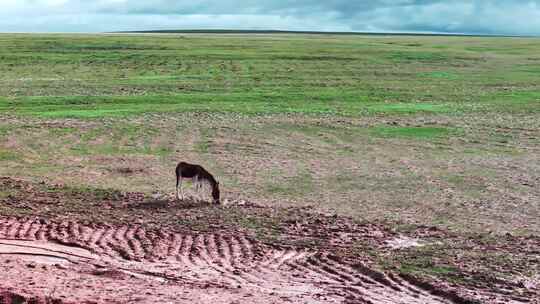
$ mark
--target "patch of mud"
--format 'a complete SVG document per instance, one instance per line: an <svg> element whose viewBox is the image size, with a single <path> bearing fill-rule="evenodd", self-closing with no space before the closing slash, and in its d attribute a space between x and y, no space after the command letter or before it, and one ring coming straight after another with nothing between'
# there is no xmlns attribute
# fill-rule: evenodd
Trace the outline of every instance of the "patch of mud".
<svg viewBox="0 0 540 304"><path fill-rule="evenodd" d="M25 303L40 304L65 304L67 303L56 299L52 299L45 297L39 297L25 296L15 293L8 291L2 291L0 287L0 303L5 304L21 304Z"/></svg>
<svg viewBox="0 0 540 304"><path fill-rule="evenodd" d="M111 299L117 302L128 302L136 298L144 302L158 301L162 302L189 303L203 299L216 303L450 303L460 298L437 293L399 277L374 270L360 264L351 265L340 260L328 253L290 248L278 248L262 244L240 233L220 233L182 234L164 230L150 231L140 226L88 226L73 222L58 223L32 219L0 218L0 257L4 271L10 271L9 279L0 283L2 288L24 286L20 292L38 295L54 288L54 296L72 301L91 301L104 303ZM65 261L67 265L46 266L49 261L44 261L45 267L29 267L16 256L40 256L35 262L41 263L41 257L47 255ZM37 282L32 281L41 276L50 278ZM14 260L7 264L4 253ZM97 300L93 295L98 289L100 296ZM185 300L177 298L178 294L185 294ZM85 287L79 292L78 285ZM212 298L212 294L221 296Z"/></svg>
<svg viewBox="0 0 540 304"><path fill-rule="evenodd" d="M536 275L531 277L519 276L514 279L517 284L520 285L529 290L535 290L540 292L540 273Z"/></svg>
<svg viewBox="0 0 540 304"><path fill-rule="evenodd" d="M421 247L426 245L426 243L420 239L404 236L400 236L390 240L387 240L386 243L387 246L392 249L400 249L414 247Z"/></svg>

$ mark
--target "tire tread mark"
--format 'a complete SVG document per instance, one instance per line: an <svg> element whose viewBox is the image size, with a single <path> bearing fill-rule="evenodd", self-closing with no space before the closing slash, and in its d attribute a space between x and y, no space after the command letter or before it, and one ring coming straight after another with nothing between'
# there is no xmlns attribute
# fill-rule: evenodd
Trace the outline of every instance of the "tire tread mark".
<svg viewBox="0 0 540 304"><path fill-rule="evenodd" d="M137 259L139 260L146 259L150 259L151 257L151 249L153 244L152 243L147 236L146 231L141 227L137 227L135 230L134 235L134 239L138 241L139 242L141 246L140 248L141 252L140 251L141 256Z"/></svg>
<svg viewBox="0 0 540 304"><path fill-rule="evenodd" d="M138 228L133 226L129 226L126 231L125 236L127 240L127 244L131 250L133 254L133 260L137 261L142 259L144 256L144 251L140 242L135 236L135 234Z"/></svg>
<svg viewBox="0 0 540 304"><path fill-rule="evenodd" d="M79 229L80 225L74 222L69 222L68 225L68 236L69 242L77 244L80 244L81 236L79 232L81 230Z"/></svg>
<svg viewBox="0 0 540 304"><path fill-rule="evenodd" d="M9 238L16 237L17 233L19 229L20 223L17 221L15 221L11 220L8 227L7 234L7 235Z"/></svg>
<svg viewBox="0 0 540 304"><path fill-rule="evenodd" d="M216 244L218 252L220 259L222 262L223 267L227 268L231 271L234 271L235 269L232 264L232 258L230 252L230 242L229 242L225 239L223 235L218 235L216 239Z"/></svg>
<svg viewBox="0 0 540 304"><path fill-rule="evenodd" d="M403 290L397 286L390 281L384 274L380 273L370 270L370 274L366 274L361 271L357 271L327 256L321 256L320 259L323 262L331 266L336 268L345 273L356 278L359 281L365 282L369 284L377 285L381 285L386 288L388 287L392 289L397 292L401 292Z"/></svg>
<svg viewBox="0 0 540 304"><path fill-rule="evenodd" d="M126 260L133 260L135 259L135 255L133 250L129 244L128 238L127 238L126 234L128 230L128 226L121 226L114 232L112 240L115 244L114 249L116 249L121 257Z"/></svg>
<svg viewBox="0 0 540 304"><path fill-rule="evenodd" d="M171 242L168 248L167 253L168 258L178 260L179 257L182 244L182 235L180 234L171 234Z"/></svg>
<svg viewBox="0 0 540 304"><path fill-rule="evenodd" d="M191 268L195 265L192 259L192 255L193 239L191 235L184 235L182 239L180 250L179 260L186 266Z"/></svg>
<svg viewBox="0 0 540 304"><path fill-rule="evenodd" d="M31 226L32 222L31 220L27 219L25 219L25 220L20 226L18 230L17 235L16 237L22 239L27 238L27 234Z"/></svg>
<svg viewBox="0 0 540 304"><path fill-rule="evenodd" d="M169 244L171 244L172 240L171 234L163 230L157 231L157 235L150 234L150 238L152 243L152 247L149 252L151 253L151 260L165 260L167 257L169 248Z"/></svg>
<svg viewBox="0 0 540 304"><path fill-rule="evenodd" d="M40 223L36 221L32 222L31 226L27 234L29 239L32 239L37 240L38 238L38 233L42 228Z"/></svg>
<svg viewBox="0 0 540 304"><path fill-rule="evenodd" d="M97 243L105 232L105 229L100 227L90 232L88 243L87 245L90 250L100 254L104 253L103 249L97 245Z"/></svg>
<svg viewBox="0 0 540 304"><path fill-rule="evenodd" d="M226 279L226 283L233 285L243 284L247 281L239 276L234 275L230 269L226 269L222 264L222 261L220 261L219 255L215 241L215 234L209 234L207 235L203 235L202 240L202 247L200 251L201 257L207 264L210 269L219 273Z"/></svg>
<svg viewBox="0 0 540 304"><path fill-rule="evenodd" d="M239 268L239 267L244 265L243 260L243 249L241 245L239 240L234 236L231 236L229 240L230 247L231 258L232 264L235 268Z"/></svg>

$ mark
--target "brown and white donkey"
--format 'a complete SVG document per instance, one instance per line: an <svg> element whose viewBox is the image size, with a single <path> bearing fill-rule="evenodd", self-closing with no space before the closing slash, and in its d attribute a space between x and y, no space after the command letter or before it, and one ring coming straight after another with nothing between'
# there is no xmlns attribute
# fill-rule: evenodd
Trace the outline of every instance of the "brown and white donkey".
<svg viewBox="0 0 540 304"><path fill-rule="evenodd" d="M210 185L212 189L212 197L215 204L220 204L220 195L219 184L213 176L205 169L201 166L196 164L191 164L184 162L179 162L176 168L176 195L178 200L183 200L182 179L191 179L198 193L204 182ZM180 189L181 196L180 198L179 191L179 187Z"/></svg>

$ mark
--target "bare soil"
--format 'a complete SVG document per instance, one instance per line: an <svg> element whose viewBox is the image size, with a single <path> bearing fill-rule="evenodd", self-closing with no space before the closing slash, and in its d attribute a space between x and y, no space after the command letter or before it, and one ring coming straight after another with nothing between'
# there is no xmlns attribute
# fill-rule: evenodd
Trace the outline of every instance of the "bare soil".
<svg viewBox="0 0 540 304"><path fill-rule="evenodd" d="M510 272L538 266L539 238L508 235L506 239L493 243L431 227L416 227L410 230L396 231L384 223L360 223L346 217L316 213L306 208L271 208L244 201L229 201L227 206L214 206L189 202L177 202L166 197L158 199L146 197L143 193L122 193L100 190L77 190L58 185L50 185L0 177L3 193L10 193L0 198L0 266L3 276L0 286L0 303L32 302L37 303L349 303L533 303L539 299L539 285L535 282L483 276L482 267L505 267ZM448 242L464 247L473 252L503 251L516 258L512 265L496 264L455 251L446 251L446 262L460 269L461 281L447 281L432 277L423 277L400 270L409 248L422 248Z"/></svg>
<svg viewBox="0 0 540 304"><path fill-rule="evenodd" d="M220 303L240 302L247 303L272 303L279 302L302 303L335 303L369 301L377 303L451 303L446 297L434 294L429 290L396 276L389 275L366 268L350 265L325 252L319 252L302 249L289 249L266 246L243 235L234 233L186 234L171 233L167 230L148 231L139 226L86 226L71 222L59 223L35 220L23 220L7 218L0 225L0 253L4 262L3 271L10 279L3 282L4 288L24 294L40 294L44 297L54 297L76 302L94 301L100 302L137 300L147 302L177 302L177 294L185 294L184 303L205 300ZM87 253L77 253L65 246L86 249Z"/></svg>

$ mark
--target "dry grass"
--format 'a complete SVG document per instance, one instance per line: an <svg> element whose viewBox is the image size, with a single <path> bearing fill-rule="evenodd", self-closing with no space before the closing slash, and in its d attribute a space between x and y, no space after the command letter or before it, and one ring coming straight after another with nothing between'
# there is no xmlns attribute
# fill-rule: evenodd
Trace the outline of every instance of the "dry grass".
<svg viewBox="0 0 540 304"><path fill-rule="evenodd" d="M519 125L501 115L497 121L474 115L465 116L397 117L390 119L287 116L244 117L233 115L208 115L187 114L174 116L150 116L97 121L55 121L12 118L0 127L13 127L13 131L5 135L0 149L17 158L3 160L0 175L22 176L75 185L79 184L133 191L172 193L174 189L173 169L177 161L184 160L203 164L222 181L224 197L257 201L274 206L313 206L320 210L333 211L366 220L385 219L398 223L435 225L462 231L527 234L540 232L538 205L534 203L540 200L540 164L537 135L540 128L534 116L521 116ZM434 128L458 130L431 137L402 135L398 132L380 134L372 130L387 129Z"/></svg>

